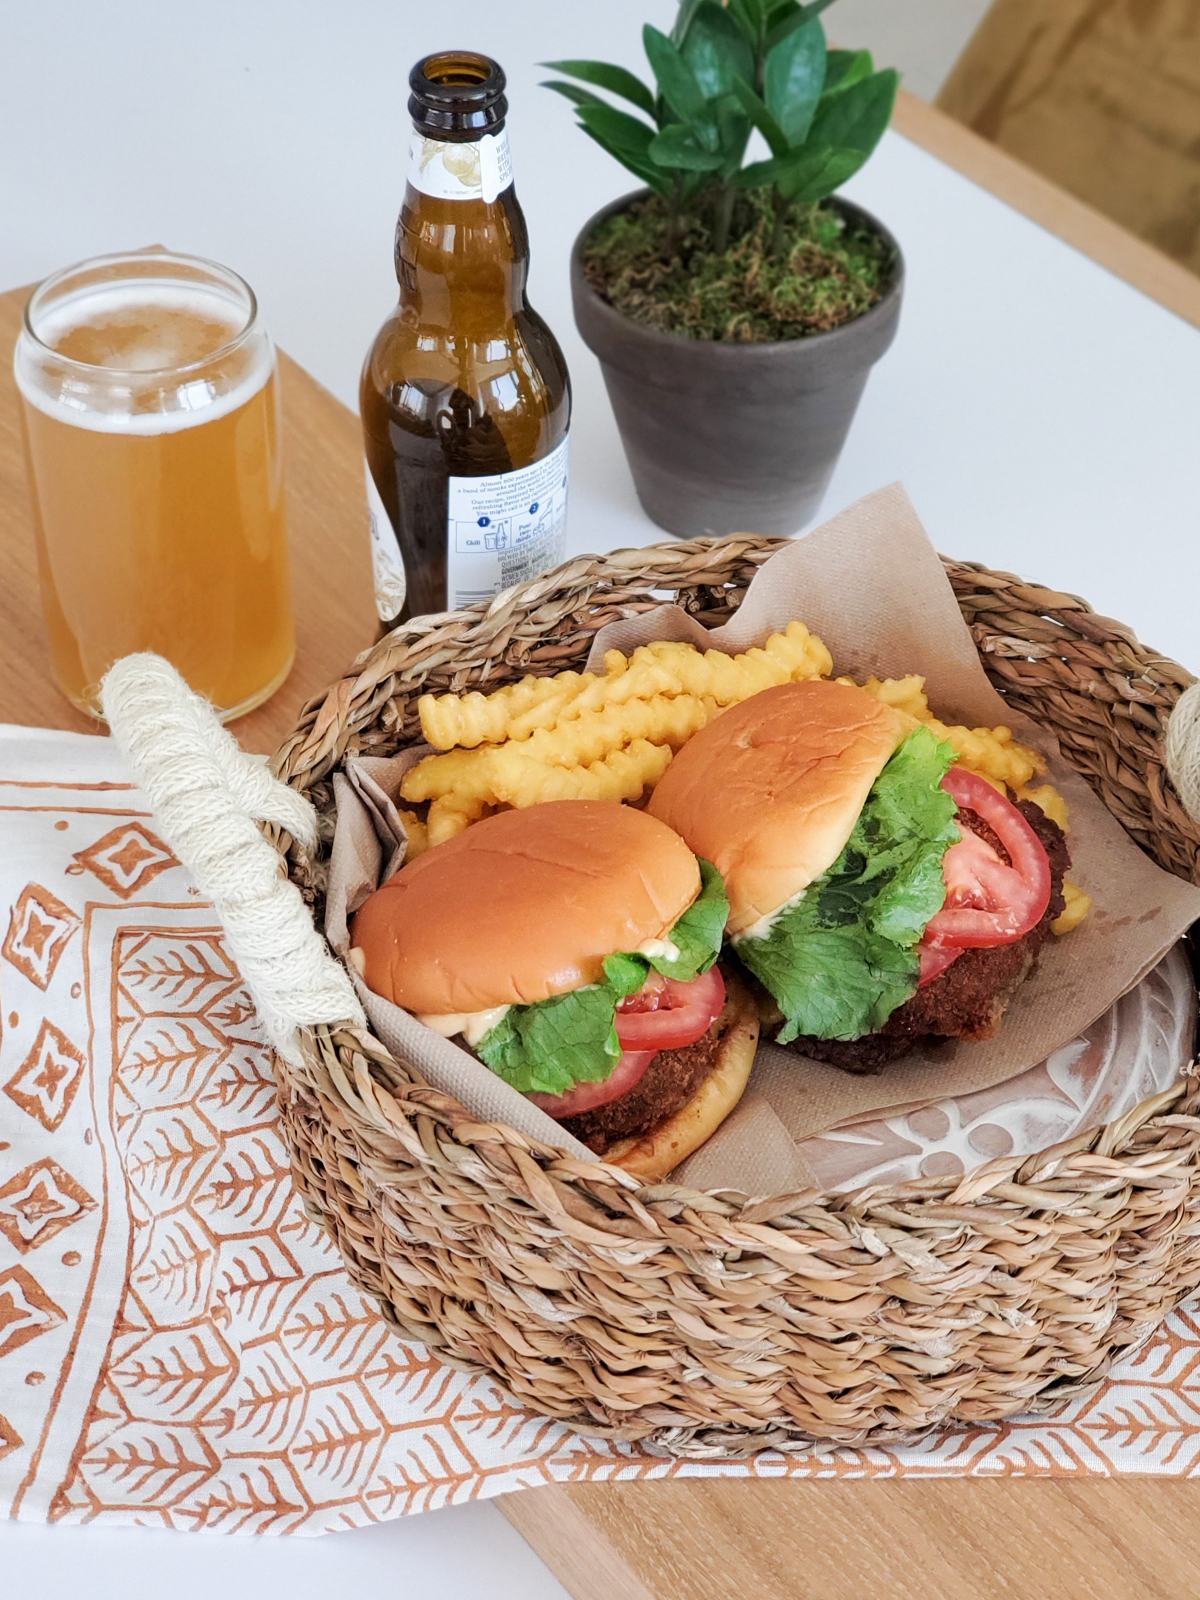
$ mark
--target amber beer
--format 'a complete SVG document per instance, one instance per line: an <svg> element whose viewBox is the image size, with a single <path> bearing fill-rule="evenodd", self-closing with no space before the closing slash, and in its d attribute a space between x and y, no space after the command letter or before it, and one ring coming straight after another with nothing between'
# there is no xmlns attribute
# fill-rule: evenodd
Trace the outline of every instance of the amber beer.
<svg viewBox="0 0 1200 1600"><path fill-rule="evenodd" d="M360 388L378 608L383 622L482 600L557 563L564 557L570 387L565 361L552 332L524 298L530 251L525 221L513 187L506 129L505 75L492 59L469 52L444 52L419 61L410 74L412 129L406 190L397 228L395 262L401 295L366 357Z"/></svg>
<svg viewBox="0 0 1200 1600"><path fill-rule="evenodd" d="M215 264L159 251L89 262L46 281L30 301L16 356L44 608L57 683L77 706L98 716L100 679L116 658L147 649L165 656L228 720L264 701L286 678L294 652L281 467L279 403L273 347L258 322L253 294L240 278Z"/></svg>

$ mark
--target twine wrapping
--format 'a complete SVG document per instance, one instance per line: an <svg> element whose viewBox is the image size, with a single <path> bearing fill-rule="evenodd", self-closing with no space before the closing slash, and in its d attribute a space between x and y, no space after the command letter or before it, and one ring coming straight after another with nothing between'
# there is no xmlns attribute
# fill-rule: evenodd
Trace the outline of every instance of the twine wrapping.
<svg viewBox="0 0 1200 1600"><path fill-rule="evenodd" d="M1164 757L1167 773L1188 815L1195 821L1200 822L1200 683L1194 683L1179 696L1166 725L1164 740Z"/></svg>
<svg viewBox="0 0 1200 1600"><path fill-rule="evenodd" d="M311 852L317 841L316 816L311 803L272 776L262 762L240 750L207 701L192 691L169 662L150 652L124 657L111 668L100 687L105 718L152 807L167 842L215 908L228 936L231 952L254 997L260 1018L272 1045L292 1063L300 1061L295 1030L320 1024L365 1021L348 976L327 950L295 885L280 873L280 856L256 826L256 819L277 823Z"/></svg>

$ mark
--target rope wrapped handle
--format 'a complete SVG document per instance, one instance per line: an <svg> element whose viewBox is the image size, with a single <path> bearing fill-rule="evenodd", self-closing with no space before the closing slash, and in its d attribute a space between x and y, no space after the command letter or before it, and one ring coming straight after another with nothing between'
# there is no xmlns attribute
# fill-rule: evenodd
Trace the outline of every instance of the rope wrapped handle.
<svg viewBox="0 0 1200 1600"><path fill-rule="evenodd" d="M1200 681L1183 691L1172 710L1164 733L1164 761L1167 773L1185 810L1194 822L1200 823Z"/></svg>
<svg viewBox="0 0 1200 1600"><path fill-rule="evenodd" d="M255 824L259 821L275 822L311 852L317 845L316 813L310 802L273 776L262 761L242 751L206 699L191 690L173 666L157 654L139 653L119 659L101 682L101 699L106 720L152 808L166 842L216 910L226 932L231 953L252 994L270 1043L290 1061L298 1061L296 1030L321 1023L366 1022L347 973L330 954L298 890L280 870L280 857Z"/></svg>

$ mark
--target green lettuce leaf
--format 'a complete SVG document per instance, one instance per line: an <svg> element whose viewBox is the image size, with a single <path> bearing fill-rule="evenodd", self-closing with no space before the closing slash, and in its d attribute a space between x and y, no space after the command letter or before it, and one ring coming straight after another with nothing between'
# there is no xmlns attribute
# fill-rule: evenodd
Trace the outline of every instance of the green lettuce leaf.
<svg viewBox="0 0 1200 1600"><path fill-rule="evenodd" d="M612 1074L621 1053L614 1022L618 1001L641 988L652 966L668 977L689 981L712 966L720 950L729 907L721 875L710 862L699 858L702 887L697 899L681 916L667 936L680 952L674 961L619 951L604 962L605 981L533 1004L513 1006L474 1048L489 1067L518 1091L563 1094L577 1083L603 1081Z"/></svg>
<svg viewBox="0 0 1200 1600"><path fill-rule="evenodd" d="M877 1030L890 1014L916 992L920 964L915 949L928 922L944 903L943 856L960 835L954 819L955 802L939 785L954 759L953 749L922 726L905 738L876 781L840 858L761 938L744 937L735 944L740 958L774 996L786 1019L778 1038L784 1044L800 1034L847 1041Z"/></svg>
<svg viewBox="0 0 1200 1600"><path fill-rule="evenodd" d="M650 958L649 965L667 977L683 981L690 981L710 968L719 955L729 914L729 904L721 874L711 862L698 857L702 885L699 896L677 921L666 937L679 949L677 960L667 960L660 957Z"/></svg>
<svg viewBox="0 0 1200 1600"><path fill-rule="evenodd" d="M497 1025L481 1039L474 1048L490 1069L521 1093L537 1091L560 1096L580 1081L603 1081L611 1075L621 1054L614 1023L617 992L607 983L589 986L530 1005L513 1005Z"/></svg>

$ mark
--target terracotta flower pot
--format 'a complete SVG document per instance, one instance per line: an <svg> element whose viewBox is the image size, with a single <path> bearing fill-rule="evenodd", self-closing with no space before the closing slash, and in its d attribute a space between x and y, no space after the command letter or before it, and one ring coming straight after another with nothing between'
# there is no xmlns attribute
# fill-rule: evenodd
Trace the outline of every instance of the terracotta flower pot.
<svg viewBox="0 0 1200 1600"><path fill-rule="evenodd" d="M848 220L871 228L893 249L896 266L884 298L862 315L832 330L789 341L748 343L702 340L645 328L613 308L587 283L582 262L583 243L600 223L649 193L642 191L619 199L595 214L581 230L571 254L571 283L576 322L584 341L599 359L639 498L648 515L665 531L687 537L750 531L762 534L793 534L817 513L873 365L891 345L897 327L903 289L904 259L892 234L868 213L839 197L832 202Z"/></svg>

